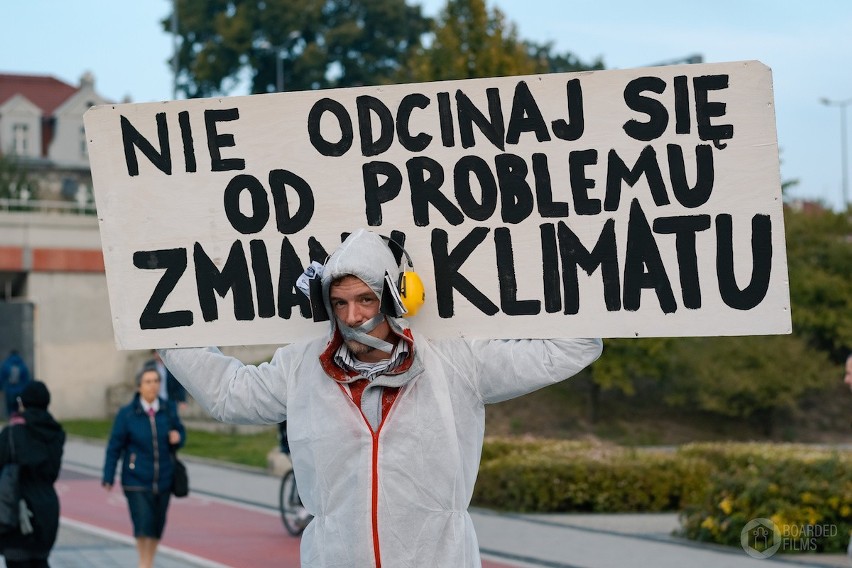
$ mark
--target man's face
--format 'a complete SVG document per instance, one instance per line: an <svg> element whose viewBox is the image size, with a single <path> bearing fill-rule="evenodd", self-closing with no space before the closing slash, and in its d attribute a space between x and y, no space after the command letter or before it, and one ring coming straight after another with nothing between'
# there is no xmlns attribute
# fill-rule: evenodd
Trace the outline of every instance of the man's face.
<svg viewBox="0 0 852 568"><path fill-rule="evenodd" d="M847 358L845 366L845 371L844 381L852 390L852 356Z"/></svg>
<svg viewBox="0 0 852 568"><path fill-rule="evenodd" d="M349 327L356 328L376 316L380 310L380 303L379 299L369 286L360 279L354 276L346 276L331 285L329 295L332 309L337 320ZM357 358L364 361L378 361L388 357L386 353L353 340L347 340L346 345ZM389 324L385 320L372 330L369 335L389 342L392 333Z"/></svg>

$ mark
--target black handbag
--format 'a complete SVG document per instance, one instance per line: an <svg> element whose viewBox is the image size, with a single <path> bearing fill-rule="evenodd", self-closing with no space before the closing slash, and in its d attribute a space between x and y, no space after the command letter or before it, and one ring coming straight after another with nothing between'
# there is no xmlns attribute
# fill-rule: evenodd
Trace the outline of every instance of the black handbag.
<svg viewBox="0 0 852 568"><path fill-rule="evenodd" d="M175 451L171 451L171 454L173 462L173 481L171 491L175 497L186 497L189 493L189 483L187 470L185 464L177 458L177 455Z"/></svg>
<svg viewBox="0 0 852 568"><path fill-rule="evenodd" d="M23 535L27 535L33 532L31 521L32 514L28 507L26 502L21 496L19 483L20 467L16 461L14 443L14 427L9 426L9 437L10 459L2 468L0 472L0 534L14 533L18 532Z"/></svg>
<svg viewBox="0 0 852 568"><path fill-rule="evenodd" d="M19 503L20 499L19 482L19 465L16 463L7 463L0 472L0 534L5 534L11 532L17 532L19 525Z"/></svg>

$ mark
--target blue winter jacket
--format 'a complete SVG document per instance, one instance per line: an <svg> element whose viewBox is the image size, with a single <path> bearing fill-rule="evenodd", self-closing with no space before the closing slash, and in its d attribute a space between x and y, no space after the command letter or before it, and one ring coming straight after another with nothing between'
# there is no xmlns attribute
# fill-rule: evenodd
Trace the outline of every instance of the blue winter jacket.
<svg viewBox="0 0 852 568"><path fill-rule="evenodd" d="M172 402L159 399L159 409L154 418L153 423L142 407L138 393L131 402L120 409L115 419L107 448L102 481L112 486L119 458L122 462L121 483L125 491L151 490L155 492L168 492L171 488L173 473L173 465L168 442L168 431L174 429L180 432L181 440L177 447L183 446L185 439L185 429L179 418L176 405Z"/></svg>

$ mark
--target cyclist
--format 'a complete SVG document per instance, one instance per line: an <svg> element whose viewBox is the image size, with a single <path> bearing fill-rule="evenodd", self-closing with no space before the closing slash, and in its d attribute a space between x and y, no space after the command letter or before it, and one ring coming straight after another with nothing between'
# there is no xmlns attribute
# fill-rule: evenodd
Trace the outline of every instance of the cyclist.
<svg viewBox="0 0 852 568"><path fill-rule="evenodd" d="M280 452L288 456L289 457L290 453L290 449L287 437L287 424L286 420L278 423L278 432L279 446Z"/></svg>

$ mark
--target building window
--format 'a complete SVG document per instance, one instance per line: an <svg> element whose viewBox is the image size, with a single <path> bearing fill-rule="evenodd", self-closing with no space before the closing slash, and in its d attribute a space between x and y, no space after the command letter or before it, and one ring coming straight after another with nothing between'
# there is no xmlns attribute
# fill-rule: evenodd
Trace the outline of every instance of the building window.
<svg viewBox="0 0 852 568"><path fill-rule="evenodd" d="M28 155L28 124L13 124L13 140L12 153L20 156L24 156Z"/></svg>

